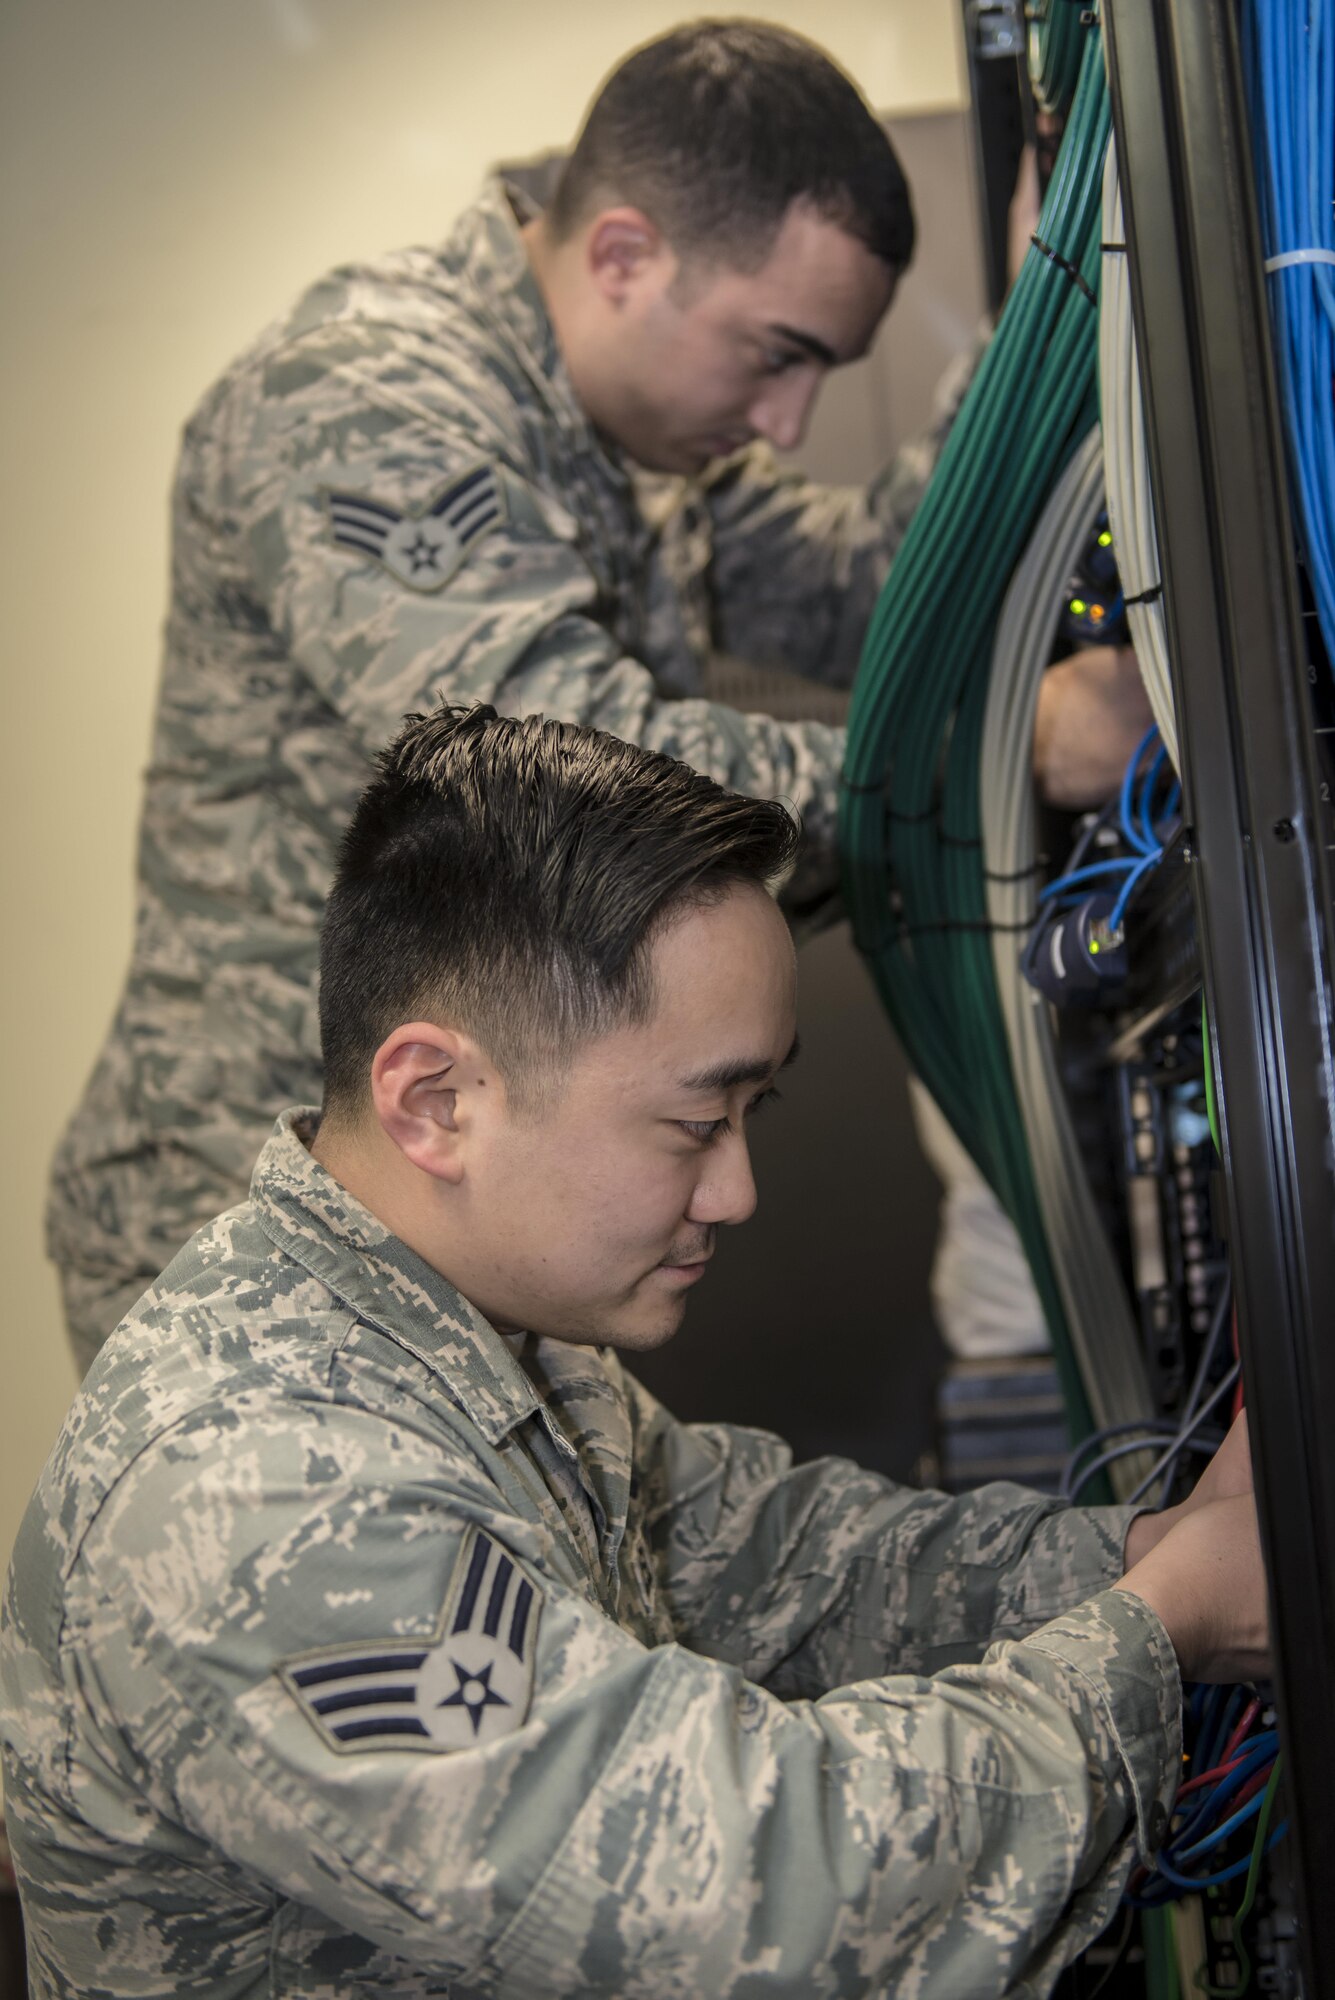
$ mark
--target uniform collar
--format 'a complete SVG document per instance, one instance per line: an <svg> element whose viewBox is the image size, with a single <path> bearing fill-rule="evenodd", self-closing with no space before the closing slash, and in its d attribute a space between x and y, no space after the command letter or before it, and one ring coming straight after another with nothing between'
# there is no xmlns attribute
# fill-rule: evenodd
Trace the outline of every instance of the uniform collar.
<svg viewBox="0 0 1335 2000"><path fill-rule="evenodd" d="M553 415L578 448L598 457L610 477L634 485L633 474L619 451L596 432L579 401L520 231L541 212L537 203L514 183L495 175L485 182L480 197L460 218L443 251L443 259L467 284L482 314L509 348Z"/></svg>
<svg viewBox="0 0 1335 2000"><path fill-rule="evenodd" d="M508 1344L456 1287L399 1239L313 1158L307 1147L318 1124L318 1111L295 1107L283 1113L260 1154L251 1180L251 1201L259 1223L278 1248L309 1271L361 1319L374 1325L434 1370L486 1439L493 1444L541 1406L541 1397Z"/></svg>

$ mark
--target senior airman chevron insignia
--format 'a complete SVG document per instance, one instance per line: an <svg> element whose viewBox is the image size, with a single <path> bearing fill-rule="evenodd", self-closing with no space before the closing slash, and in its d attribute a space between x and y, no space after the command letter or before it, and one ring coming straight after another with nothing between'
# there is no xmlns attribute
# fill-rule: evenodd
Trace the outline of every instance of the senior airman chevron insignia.
<svg viewBox="0 0 1335 2000"><path fill-rule="evenodd" d="M482 1745L520 1728L527 1715L532 1686L541 1592L490 1535L475 1527L465 1540L437 1632L427 1643L386 1640L324 1650L284 1661L277 1668L283 1683L332 1748L339 1750L380 1749L454 1750Z"/></svg>
<svg viewBox="0 0 1335 2000"><path fill-rule="evenodd" d="M459 569L472 547L505 517L504 495L494 469L481 463L453 479L424 511L405 511L367 496L345 491L329 491L326 496L333 540L339 545L375 558L397 579L415 590L429 593L441 589Z"/></svg>

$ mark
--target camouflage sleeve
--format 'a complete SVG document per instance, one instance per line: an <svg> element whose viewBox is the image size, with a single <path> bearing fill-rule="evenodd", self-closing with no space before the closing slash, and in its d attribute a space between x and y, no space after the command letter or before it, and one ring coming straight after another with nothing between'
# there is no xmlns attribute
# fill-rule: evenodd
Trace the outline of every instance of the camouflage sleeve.
<svg viewBox="0 0 1335 2000"><path fill-rule="evenodd" d="M684 1644L739 1665L748 1677L785 1696L815 1697L842 1683L888 1672L932 1673L947 1665L978 1660L992 1643L1024 1636L1111 1585L1122 1574L1125 1534L1136 1509L1120 1507L1077 1509L1014 1485L994 1483L960 1498L898 1485L844 1460L824 1459L793 1467L788 1447L769 1434L731 1426L678 1424L637 1384L637 1456L650 1536L677 1632Z"/></svg>
<svg viewBox="0 0 1335 2000"><path fill-rule="evenodd" d="M721 465L706 485L714 541L713 581L716 636L723 651L758 663L779 665L837 686L851 683L877 596L918 505L987 341L981 335L938 384L931 424L923 434L901 448L867 489L826 487L779 466L768 446L756 446Z"/></svg>
<svg viewBox="0 0 1335 2000"><path fill-rule="evenodd" d="M404 716L440 698L492 701L503 713L542 713L590 725L683 760L735 790L790 801L805 823L812 891L834 883L835 791L845 743L842 730L812 721L776 721L696 698L671 698L615 637L612 605L634 605L643 586L635 554L610 530L608 546L591 553L588 527L535 472L516 413L508 407L468 419L421 385L362 380L357 347L345 355L333 342L356 337L340 330L304 373L289 356L245 421L228 507L245 525L246 565L283 648L371 753L389 740Z"/></svg>
<svg viewBox="0 0 1335 2000"><path fill-rule="evenodd" d="M312 1401L238 1437L234 1410L179 1432L139 1459L105 1502L79 1563L65 1627L67 1694L84 1717L84 1741L61 1765L83 1836L42 1860L30 1909L36 1943L59 1920L64 1967L83 1966L81 1992L134 1990L146 1964L169 1964L198 1990L239 1992L252 1939L293 1990L319 1972L404 1991L412 1974L497 2000L582 1991L651 2000L691 1993L732 2000L759 1990L789 2000L907 1991L956 1995L1035 1994L1109 1920L1135 1847L1152 1843L1179 1759L1177 1674L1163 1627L1137 1598L1111 1592L969 1668L864 1682L791 1706L682 1646L645 1647L609 1619L539 1528L499 1509L481 1478L442 1482L439 1448L411 1428ZM153 1805L154 1866L141 1899L124 1894L75 1947L83 1879L100 1846L134 1840L116 1770L131 1770ZM211 1966L183 1956L199 1903L224 1884L237 1912Z"/></svg>

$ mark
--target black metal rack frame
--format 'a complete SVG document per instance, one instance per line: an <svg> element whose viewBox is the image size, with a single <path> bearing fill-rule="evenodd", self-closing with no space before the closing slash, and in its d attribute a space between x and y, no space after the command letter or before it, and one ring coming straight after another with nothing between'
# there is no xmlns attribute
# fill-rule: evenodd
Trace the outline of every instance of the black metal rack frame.
<svg viewBox="0 0 1335 2000"><path fill-rule="evenodd" d="M964 50L969 76L973 148L987 305L993 316L1000 311L1008 285L1008 214L1022 147L1033 135L1034 112L1025 69L1025 22L1021 0L963 0Z"/></svg>
<svg viewBox="0 0 1335 2000"><path fill-rule="evenodd" d="M1221 1109L1231 1257L1277 1652L1276 1686L1292 1816L1291 1852L1310 1995L1335 1994L1335 1430L1335 1069L1331 974L1335 954L1330 855L1335 849L1328 757L1335 738L1312 701L1327 669L1308 658L1294 552L1233 0L1105 0L1104 24L1161 549L1202 959Z"/></svg>

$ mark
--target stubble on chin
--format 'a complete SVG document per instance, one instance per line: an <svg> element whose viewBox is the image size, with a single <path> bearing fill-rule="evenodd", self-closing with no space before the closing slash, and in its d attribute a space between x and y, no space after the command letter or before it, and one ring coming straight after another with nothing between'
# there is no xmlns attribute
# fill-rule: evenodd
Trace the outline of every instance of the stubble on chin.
<svg viewBox="0 0 1335 2000"><path fill-rule="evenodd" d="M600 1345L628 1353L653 1351L669 1342L680 1330L686 1314L688 1301L684 1298L675 1302L665 1302L658 1312L625 1318L610 1317L599 1341Z"/></svg>

